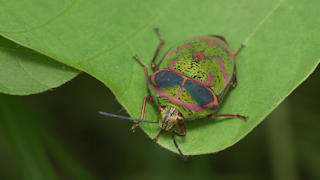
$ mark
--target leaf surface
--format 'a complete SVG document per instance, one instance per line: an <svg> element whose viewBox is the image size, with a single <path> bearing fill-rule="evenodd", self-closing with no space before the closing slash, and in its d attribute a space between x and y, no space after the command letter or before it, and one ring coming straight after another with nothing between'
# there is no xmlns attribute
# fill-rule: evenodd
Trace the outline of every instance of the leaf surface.
<svg viewBox="0 0 320 180"><path fill-rule="evenodd" d="M11 1L2 1L0 8L1 35L33 50L45 55L73 68L86 72L106 84L113 92L119 101L133 118L139 118L143 99L148 93L146 86L143 68L131 58L137 53L140 59L149 66L159 42L158 38L152 29L158 26L166 43L159 56L163 56L170 47L188 37L200 35L219 35L224 36L232 49L236 50L243 42L246 46L236 58L237 64L238 84L236 88L230 91L220 107L219 114L236 112L250 117L246 123L239 119L215 119L207 118L186 122L187 136L176 138L180 148L184 154L189 155L212 153L222 150L236 143L255 127L274 109L300 84L310 75L319 63L320 29L320 20L317 15L320 1L312 0L307 3L296 0L230 1L200 1L184 0L168 1L88 1L82 0L68 1L64 0L50 1L35 0L31 1L24 0L19 3ZM164 147L177 152L169 133L164 133L157 142ZM140 126L152 138L156 136L159 129L158 125L145 123ZM158 120L156 108L147 104L146 119L151 120Z"/></svg>

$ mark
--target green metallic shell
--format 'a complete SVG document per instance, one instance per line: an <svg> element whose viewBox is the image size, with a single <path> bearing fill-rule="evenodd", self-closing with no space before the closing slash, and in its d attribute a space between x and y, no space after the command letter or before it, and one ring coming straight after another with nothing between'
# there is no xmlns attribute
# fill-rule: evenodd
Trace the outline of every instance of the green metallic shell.
<svg viewBox="0 0 320 180"><path fill-rule="evenodd" d="M167 69L162 69L164 70L159 70L148 77L149 89L154 101L157 106L170 106L178 109L181 114L187 119L196 118L200 116L206 116L211 113L217 110L217 98L212 89L201 85L193 81L189 77L181 76Z"/></svg>
<svg viewBox="0 0 320 180"><path fill-rule="evenodd" d="M179 110L186 120L210 115L217 111L219 105L230 86L235 80L235 65L234 56L230 48L223 38L214 36L200 36L187 39L171 48L163 58L158 68L159 70L152 74L148 79L149 89L156 105L161 106L172 106Z"/></svg>
<svg viewBox="0 0 320 180"><path fill-rule="evenodd" d="M210 84L206 85L212 88L217 95L221 94L230 81L233 72L235 67L233 59L233 55L231 50L227 44L223 41L215 37L209 36L203 36L188 39L175 46L170 49L163 59L162 63L160 64L159 69L164 69L169 67L176 58L178 61L174 63L173 68L187 76L203 82L207 81L210 74L214 76ZM220 66L218 58L222 60L224 66ZM225 71L225 76L223 72L223 71Z"/></svg>

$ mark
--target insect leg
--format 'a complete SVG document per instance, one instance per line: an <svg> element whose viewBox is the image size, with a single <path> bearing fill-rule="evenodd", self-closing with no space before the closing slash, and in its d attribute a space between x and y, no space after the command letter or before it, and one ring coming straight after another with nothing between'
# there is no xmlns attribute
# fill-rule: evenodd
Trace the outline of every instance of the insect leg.
<svg viewBox="0 0 320 180"><path fill-rule="evenodd" d="M173 130L172 131L172 138L174 142L174 144L178 150L182 158L186 161L187 159L184 155L179 148L174 136L174 134L175 134Z"/></svg>
<svg viewBox="0 0 320 180"><path fill-rule="evenodd" d="M241 49L245 47L245 45L241 44L237 51L234 53L234 57L235 56L239 53Z"/></svg>
<svg viewBox="0 0 320 180"><path fill-rule="evenodd" d="M211 117L214 118L219 117L223 117L238 118L242 118L245 122L247 120L248 116L246 116L240 115L236 113L231 113L233 114L212 114Z"/></svg>
<svg viewBox="0 0 320 180"><path fill-rule="evenodd" d="M156 142L161 134L164 130L165 129L161 129L158 133L158 134L153 140Z"/></svg>
<svg viewBox="0 0 320 180"><path fill-rule="evenodd" d="M153 29L155 30L160 40L160 43L157 49L151 64L151 65L154 70L157 66L155 63L156 60L159 54L159 53L161 50L165 42L165 41L161 35L158 28Z"/></svg>
<svg viewBox="0 0 320 180"><path fill-rule="evenodd" d="M234 73L234 80L232 84L233 87L236 87L237 83L237 81L236 68L233 73ZM241 44L237 51L233 54L234 59L235 57L241 50L241 49L245 47L243 44Z"/></svg>
<svg viewBox="0 0 320 180"><path fill-rule="evenodd" d="M147 88L149 89L148 86L148 80L149 74L149 70L148 66L141 61L139 59L137 55L133 56L133 58L144 68L146 81Z"/></svg>
<svg viewBox="0 0 320 180"><path fill-rule="evenodd" d="M175 135L181 136L185 136L186 134L186 130L185 126L183 122L184 122L183 118L182 120L179 120L178 123L180 129L180 133L176 131L173 130Z"/></svg>
<svg viewBox="0 0 320 180"><path fill-rule="evenodd" d="M234 87L236 87L237 83L237 78L236 71L234 71L234 76L235 76L232 84L230 84Z"/></svg>
<svg viewBox="0 0 320 180"><path fill-rule="evenodd" d="M145 118L145 113L146 101L147 99L151 101L152 103L153 101L152 96L149 95L145 97L143 101L141 113L140 119L144 120ZM144 123L140 121L134 124L133 125L131 129L132 132L135 132L135 128L141 124Z"/></svg>

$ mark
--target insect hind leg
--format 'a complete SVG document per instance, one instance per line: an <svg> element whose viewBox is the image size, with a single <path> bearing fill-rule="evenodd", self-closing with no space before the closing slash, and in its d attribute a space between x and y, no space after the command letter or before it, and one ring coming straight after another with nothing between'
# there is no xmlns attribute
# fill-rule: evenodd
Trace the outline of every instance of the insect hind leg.
<svg viewBox="0 0 320 180"><path fill-rule="evenodd" d="M156 69L157 67L162 61L157 65L155 63L156 60L159 54L159 53L161 50L165 42L165 41L161 35L158 28L153 29L155 30L160 40L160 43L157 49L153 59L151 65L153 69Z"/></svg>

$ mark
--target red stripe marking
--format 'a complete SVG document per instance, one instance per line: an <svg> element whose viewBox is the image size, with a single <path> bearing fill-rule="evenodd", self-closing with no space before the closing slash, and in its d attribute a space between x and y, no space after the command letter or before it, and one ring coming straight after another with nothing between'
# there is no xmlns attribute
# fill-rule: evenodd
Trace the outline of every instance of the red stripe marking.
<svg viewBox="0 0 320 180"><path fill-rule="evenodd" d="M204 59L208 57L203 54L204 52L204 50L200 52L197 52L193 51L194 59L198 61L202 59Z"/></svg>
<svg viewBox="0 0 320 180"><path fill-rule="evenodd" d="M189 79L192 81L204 86L209 87L211 86L212 78L213 80L213 75L210 73L209 72L207 80L203 82L202 81L191 78ZM174 70L174 65L178 60L178 58L175 58L171 64L169 65L168 69L179 75L183 76L187 76L185 74L175 69Z"/></svg>
<svg viewBox="0 0 320 180"><path fill-rule="evenodd" d="M185 45L184 45L177 49L172 51L168 51L166 55L165 55L163 59L167 58L168 56L172 54L185 48L190 48L193 46L191 44L187 44Z"/></svg>
<svg viewBox="0 0 320 180"><path fill-rule="evenodd" d="M180 87L176 96L177 97L173 98L177 100L180 101L178 100L179 96L180 95L184 85L187 80L187 79L185 76L184 79L181 85L180 86Z"/></svg>
<svg viewBox="0 0 320 180"><path fill-rule="evenodd" d="M202 39L204 38L199 37L195 37L191 39L196 39L201 40L206 42L208 46L209 45L210 47L210 45L217 46L219 45L217 44L212 40ZM221 41L220 38L219 40Z"/></svg>
<svg viewBox="0 0 320 180"><path fill-rule="evenodd" d="M228 47L229 52L224 48L221 46L217 44L212 40L210 40L204 39L200 37L196 37L190 38L188 39L196 39L204 41L209 45L217 46L218 47L225 51L232 59L234 64L235 62L235 60L233 52L229 45L224 41L223 41L220 39L213 36L207 36L215 39L216 39L220 41Z"/></svg>
<svg viewBox="0 0 320 180"><path fill-rule="evenodd" d="M220 67L221 70L225 80L225 84L228 84L229 83L231 79L227 74L224 67L224 63L220 57L215 57L216 60L218 60Z"/></svg>
<svg viewBox="0 0 320 180"><path fill-rule="evenodd" d="M177 95L174 97L172 97L165 92L165 91L160 88L154 83L154 86L157 93L158 94L161 96L168 98L171 103L176 105L179 106L185 106L191 109L192 110L196 111L200 111L205 109L210 108L215 105L218 105L217 99L216 95L212 92L212 94L214 97L214 101L202 106L189 103L186 103L179 100L179 96L181 93L183 86L187 80L192 80L194 79L190 78L184 76L184 79L181 85L181 86L178 91ZM156 82L154 80L154 76L152 76L152 82ZM208 90L212 91L211 89ZM182 74L181 72L180 74Z"/></svg>

